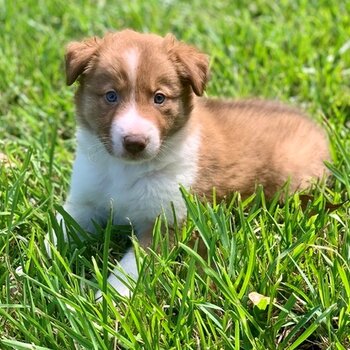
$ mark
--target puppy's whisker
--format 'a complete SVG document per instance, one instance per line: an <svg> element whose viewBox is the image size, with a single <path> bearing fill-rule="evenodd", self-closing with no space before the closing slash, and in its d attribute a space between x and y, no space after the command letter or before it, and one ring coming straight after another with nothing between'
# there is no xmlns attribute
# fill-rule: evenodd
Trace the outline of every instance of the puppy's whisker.
<svg viewBox="0 0 350 350"><path fill-rule="evenodd" d="M106 150L107 143L97 142L96 143L89 146L87 150L88 155L90 160L94 162L97 158L97 156L101 156L104 152L108 152Z"/></svg>

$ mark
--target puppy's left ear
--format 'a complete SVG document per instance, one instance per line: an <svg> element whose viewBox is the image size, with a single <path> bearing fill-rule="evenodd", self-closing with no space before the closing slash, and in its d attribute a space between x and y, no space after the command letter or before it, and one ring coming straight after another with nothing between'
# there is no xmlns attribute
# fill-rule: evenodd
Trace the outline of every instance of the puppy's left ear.
<svg viewBox="0 0 350 350"><path fill-rule="evenodd" d="M91 59L97 50L99 46L101 39L95 37L88 39L81 42L72 42L67 46L66 51L65 57L66 69L66 79L67 85L72 85L82 73L83 73Z"/></svg>
<svg viewBox="0 0 350 350"><path fill-rule="evenodd" d="M196 95L201 96L203 93L209 77L209 60L208 56L200 52L200 51L193 47L177 40L172 34L168 34L165 38L165 46L168 52L169 57L175 65L182 80L191 85L192 89Z"/></svg>

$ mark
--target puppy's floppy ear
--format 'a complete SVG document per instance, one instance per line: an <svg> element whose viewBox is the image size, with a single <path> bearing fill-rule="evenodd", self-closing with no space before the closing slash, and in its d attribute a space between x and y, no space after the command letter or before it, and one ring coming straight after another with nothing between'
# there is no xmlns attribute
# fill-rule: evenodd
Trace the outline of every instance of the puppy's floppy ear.
<svg viewBox="0 0 350 350"><path fill-rule="evenodd" d="M209 61L208 56L200 52L200 51L193 47L177 40L172 34L168 34L165 38L165 46L168 52L169 57L173 61L182 80L190 84L195 94L199 96L203 94L209 75Z"/></svg>
<svg viewBox="0 0 350 350"><path fill-rule="evenodd" d="M67 46L65 55L66 75L66 79L67 85L71 85L75 82L79 75L81 75L91 59L93 55L97 50L99 46L101 39L95 37L88 39L81 42L72 42Z"/></svg>

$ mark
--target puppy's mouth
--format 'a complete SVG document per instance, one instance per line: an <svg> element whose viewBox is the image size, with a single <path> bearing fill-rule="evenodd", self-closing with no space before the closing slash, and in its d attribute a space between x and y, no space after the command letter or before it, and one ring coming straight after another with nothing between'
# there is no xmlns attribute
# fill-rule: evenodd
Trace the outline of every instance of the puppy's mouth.
<svg viewBox="0 0 350 350"><path fill-rule="evenodd" d="M121 158L124 162L129 163L144 163L153 159L155 157L144 156L140 155L138 156L127 154Z"/></svg>
<svg viewBox="0 0 350 350"><path fill-rule="evenodd" d="M150 160L151 160L157 156L157 154L149 154L146 150L139 152L131 152L125 151L121 154L114 154L114 156L127 162L138 163L144 162Z"/></svg>

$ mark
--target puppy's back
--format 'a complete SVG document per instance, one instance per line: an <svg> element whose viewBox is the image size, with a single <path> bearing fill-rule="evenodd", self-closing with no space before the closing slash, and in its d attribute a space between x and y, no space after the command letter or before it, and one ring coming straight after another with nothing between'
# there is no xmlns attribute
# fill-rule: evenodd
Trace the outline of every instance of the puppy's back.
<svg viewBox="0 0 350 350"><path fill-rule="evenodd" d="M290 180L290 191L302 189L310 185L313 179L322 178L325 172L324 161L329 159L328 143L325 133L312 121L296 109L275 102L258 100L234 101L225 101L201 99L197 104L194 115L201 127L202 139L202 146L199 158L199 171L195 190L209 196L214 185L220 198L234 191L239 191L244 196L251 194L254 190L257 184L262 184L266 195L270 197L284 185L286 181Z"/></svg>

